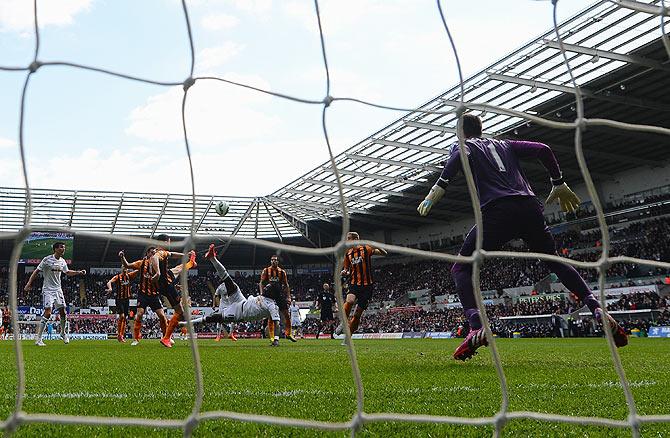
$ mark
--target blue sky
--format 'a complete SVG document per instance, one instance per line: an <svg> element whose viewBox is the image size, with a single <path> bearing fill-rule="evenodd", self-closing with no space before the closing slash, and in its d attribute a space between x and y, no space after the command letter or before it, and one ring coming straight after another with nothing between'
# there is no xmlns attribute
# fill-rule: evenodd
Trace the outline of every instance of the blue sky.
<svg viewBox="0 0 670 438"><path fill-rule="evenodd" d="M25 141L31 185L39 188L191 193L180 119L181 88L149 85L66 67L43 67L31 79L27 100ZM321 108L274 98L211 81L199 81L189 92L187 115L198 193L221 195L265 195L327 160L327 153L321 132ZM415 107L457 83L457 70L434 0L325 0L320 3L332 80L332 95L355 97L396 106ZM196 55L196 74L222 77L305 98L322 99L326 88L313 2L300 0L187 0L193 30ZM186 28L180 0L38 0L41 35L40 60L76 62L161 81L181 81L187 78L190 60ZM551 28L552 4L548 1L516 0L471 2L446 0L442 3L467 76L473 73ZM25 73L0 71L0 186L22 186L17 149L19 101ZM3 0L0 4L0 66L24 66L30 63L34 45L32 30L32 0ZM328 126L335 152L341 152L402 114L338 101L328 111ZM585 1L560 0L559 17L567 18L588 5Z"/></svg>

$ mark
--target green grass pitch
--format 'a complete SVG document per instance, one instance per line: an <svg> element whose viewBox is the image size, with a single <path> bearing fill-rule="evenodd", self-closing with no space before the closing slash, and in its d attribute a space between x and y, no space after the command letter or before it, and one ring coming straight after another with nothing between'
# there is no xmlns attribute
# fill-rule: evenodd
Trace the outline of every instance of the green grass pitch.
<svg viewBox="0 0 670 438"><path fill-rule="evenodd" d="M26 389L25 412L180 419L189 415L195 395L192 356L187 342L178 340L174 349L165 349L155 340L145 340L137 347L110 341L73 341L69 346L53 340L43 349L25 341ZM331 421L347 421L355 411L355 390L346 349L337 341L304 340L294 345L283 341L279 348L269 348L264 340L241 340L236 343L199 341L204 377L205 394L203 410L226 410ZM502 397L488 348L464 364L450 359L457 340L355 340L365 391L365 411L464 416L491 416L497 412ZM572 415L626 419L628 410L604 339L504 339L498 343L510 390L510 410L523 410ZM632 339L629 347L619 350L640 414L670 414L670 339ZM180 437L181 430L120 427L116 428L35 424L20 427L15 436L123 436ZM367 423L358 436L492 436L492 427L396 423ZM337 433L218 420L200 422L193 436L349 436L346 432ZM630 430L512 419L505 427L504 436L542 437L549 436L630 436ZM6 419L13 409L17 384L12 342L0 342L0 416ZM670 424L643 425L642 437L670 437Z"/></svg>

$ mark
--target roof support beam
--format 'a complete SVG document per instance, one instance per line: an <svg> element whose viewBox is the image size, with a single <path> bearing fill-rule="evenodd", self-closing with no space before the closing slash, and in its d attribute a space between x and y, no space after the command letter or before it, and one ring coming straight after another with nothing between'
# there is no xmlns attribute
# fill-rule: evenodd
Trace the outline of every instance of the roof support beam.
<svg viewBox="0 0 670 438"><path fill-rule="evenodd" d="M170 196L171 195L167 194L163 205L158 217L155 222L150 235L150 238L153 238L160 222L166 210L166 208L168 204Z"/></svg>
<svg viewBox="0 0 670 438"><path fill-rule="evenodd" d="M289 198L285 198L278 196L274 195L263 198L278 210L282 208L272 203L275 202L285 203L298 206L307 210L313 215L318 217L318 219L337 225L339 225L327 216L324 212L324 205L313 202ZM287 210L285 210L291 214L294 214Z"/></svg>
<svg viewBox="0 0 670 438"><path fill-rule="evenodd" d="M263 201L263 204L266 211L268 215L270 221L281 243L282 241L283 243L283 237L274 219L272 214L269 209L267 205L267 202Z"/></svg>
<svg viewBox="0 0 670 438"><path fill-rule="evenodd" d="M670 112L670 105L655 102L637 98L620 96L612 94L607 95L600 92L595 93L591 90L579 87L584 98L591 98L614 103L622 105L639 107L649 109L665 112ZM494 80L545 89L567 93L575 93L574 87L555 84L548 82L540 81L512 76L492 73L488 73L489 78Z"/></svg>
<svg viewBox="0 0 670 438"><path fill-rule="evenodd" d="M369 162L381 164L392 165L404 168L418 169L430 171L440 171L443 169L432 163L427 163L423 164L407 162L376 157L372 157L355 154L347 154L346 156L351 159L356 160Z"/></svg>
<svg viewBox="0 0 670 438"><path fill-rule="evenodd" d="M212 196L209 201L208 205L204 211L195 228L194 232L197 233L201 226L208 213L212 206L214 201L214 197Z"/></svg>
<svg viewBox="0 0 670 438"><path fill-rule="evenodd" d="M397 141L393 141L384 139L377 139L375 138L371 140L373 143L386 146L395 147L432 153L443 155L448 155L449 153L448 148L439 148L431 146L418 145L401 142ZM413 123L419 123L417 122L406 122L406 124ZM424 129L430 129L429 127Z"/></svg>
<svg viewBox="0 0 670 438"><path fill-rule="evenodd" d="M313 247L318 248L319 246L309 237L309 233L306 231L309 226L308 224L297 218L292 214L270 201L267 201L283 218L293 226L295 230L299 232Z"/></svg>
<svg viewBox="0 0 670 438"><path fill-rule="evenodd" d="M232 233L231 232L231 237L235 237L238 233L246 221L250 216L253 210L256 205L257 201L258 200L254 199L249 206L235 227ZM229 239L225 244L221 252L224 253L230 246L233 240Z"/></svg>
<svg viewBox="0 0 670 438"><path fill-rule="evenodd" d="M370 193L378 193L393 196L405 197L417 199L423 199L423 197L418 195L413 194L400 191L396 191L384 189L376 186L373 187L357 186L345 184L342 184L343 189L350 190L357 190ZM309 179L304 179L304 182L312 184L333 187L338 187L338 184L336 182L320 180L311 179L307 178Z"/></svg>
<svg viewBox="0 0 670 438"><path fill-rule="evenodd" d="M67 227L72 227L73 220L75 212L78 195L77 191L75 191L71 210L70 215L69 221L68 222Z"/></svg>
<svg viewBox="0 0 670 438"><path fill-rule="evenodd" d="M613 52L571 44L563 43L563 46L566 51L607 59L615 60L628 63L640 65L648 68L670 72L670 66L667 66L660 62L650 59L633 55L621 54ZM544 44L549 47L560 50L560 46L559 42L550 40L544 40Z"/></svg>
<svg viewBox="0 0 670 438"><path fill-rule="evenodd" d="M304 190L291 189L287 189L284 191L291 193L308 196L325 198L337 200L339 201L341 195L332 193L326 193L312 192ZM352 203L365 203L377 205L384 206L390 205L390 203L377 200L372 200L360 197L361 195L354 196L350 196L344 195L347 204ZM310 201L313 202L319 202L317 201Z"/></svg>
<svg viewBox="0 0 670 438"><path fill-rule="evenodd" d="M424 129L457 135L457 129L453 128L427 123L412 121L405 121L405 125L412 127ZM490 133L483 133L483 138L489 138L493 137Z"/></svg>
<svg viewBox="0 0 670 438"><path fill-rule="evenodd" d="M628 0L610 0L621 7L646 13L656 15L661 15L670 16L670 10L666 8L665 11L659 6L655 6L640 2L636 1Z"/></svg>
<svg viewBox="0 0 670 438"><path fill-rule="evenodd" d="M365 172L359 171L355 171L344 169L339 169L338 167L338 172L343 175L355 176L355 177L376 179L377 180L391 182L408 182L406 181L416 182L416 180L412 180L413 175L410 176L404 175L392 177L390 176L379 174L372 174Z"/></svg>
<svg viewBox="0 0 670 438"><path fill-rule="evenodd" d="M121 196L118 207L109 232L110 238L107 239L100 261L101 264L104 263L110 244L111 240L111 236L114 232L121 210L124 201L124 197L125 193L122 193Z"/></svg>

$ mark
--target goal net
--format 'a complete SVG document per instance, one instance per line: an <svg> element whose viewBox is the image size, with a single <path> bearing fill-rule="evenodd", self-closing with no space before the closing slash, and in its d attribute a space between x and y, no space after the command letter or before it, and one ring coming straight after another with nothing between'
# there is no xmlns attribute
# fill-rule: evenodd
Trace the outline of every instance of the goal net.
<svg viewBox="0 0 670 438"><path fill-rule="evenodd" d="M590 126L601 126L621 130L670 135L670 129L657 126L624 123L613 120L585 117L583 102L586 97L575 76L570 51L564 40L571 33L561 27L556 19L557 0L553 1L553 24L555 35L551 42L560 49L567 80L560 88L574 94L575 116L573 120L557 121L502 105L468 102L465 81L461 72L458 48L451 35L448 11L440 0L436 1L435 10L444 25L444 37L451 44L454 66L459 72L460 84L456 99L442 98L439 108L401 108L358 99L331 95L327 40L324 36L318 0L314 0L314 24L318 26L326 90L321 98L306 98L267 90L248 84L217 77L194 77L195 56L187 2L182 0L183 16L187 26L191 55L189 76L182 81L156 81L106 69L66 62L45 62L40 59L40 30L37 11L40 3L35 0L34 55L29 66L0 66L0 70L26 72L21 99L19 133L19 147L27 202L23 226L18 232L5 234L3 238L15 241L10 260L9 294L14 327L19 327L17 308L17 267L24 239L32 232L33 205L25 156L28 146L23 139L29 127L24 124L26 108L30 107L26 98L34 72L56 66L86 70L127 80L167 87L183 86L182 109L182 125L185 149L189 164L193 203L191 219L191 234L178 245L185 250L191 249L204 238L196 234L196 191L186 119L186 105L191 87L199 81L213 80L283 99L321 107L323 136L338 190L342 217L342 238L333 246L325 248L306 248L232 236L220 236L225 240L241 244L251 244L282 251L318 256L328 255L337 259L335 273L341 270L344 253L351 245L344 238L350 229L348 203L337 162L330 142L327 118L328 109L342 101L415 114L450 115L456 121L467 111L485 112L489 114L509 116L549 128L574 132L574 152L596 213L602 238L602 255L596 262L583 262L545 254L501 251L489 252L483 250L481 231L477 235L475 252L469 257L419 250L377 242L362 241L398 254L455 262L472 264L475 296L499 381L502 397L499 409L495 415L475 418L465 417L368 412L364 408L364 388L353 342L348 327L344 324L347 348L355 387L357 406L350 419L340 422L317 421L229 411L203 411L203 374L193 325L189 320L188 327L196 385L196 397L191 413L186 418L174 420L140 418L42 414L25 412L23 406L26 390L26 374L22 345L17 336L14 343L18 380L14 411L0 426L5 433L10 435L23 425L35 423L124 426L180 429L189 437L200 422L213 419L223 419L329 431L350 431L353 436L366 424L380 422L445 423L459 425L487 425L493 427L495 436L500 436L509 420L524 419L630 429L633 436L639 436L641 425L648 423L670 422L670 415L640 415L613 339L609 325L605 324L605 333L613 364L628 406L628 417L623 420L600 417L583 417L510 410L510 396L504 367L491 330L479 287L480 269L484 261L489 258L536 259L559 262L581 268L596 269L599 274L599 300L605 310L606 268L614 263L635 263L667 269L670 263L620 256L610 257L610 239L602 205L584 157L582 134ZM657 18L657 37L661 38L670 58L670 45L665 27L670 11L662 1L641 2L628 0L612 0L610 6ZM472 174L464 149L463 127L457 123L457 134L463 168L478 230L482 230L482 215ZM145 245L158 243L152 240L113 234L105 237L115 241ZM341 278L334 275L340 320L344 320ZM187 278L183 273L180 278L186 315L190 314ZM100 235L66 228L52 231L73 231L79 235L95 237Z"/></svg>

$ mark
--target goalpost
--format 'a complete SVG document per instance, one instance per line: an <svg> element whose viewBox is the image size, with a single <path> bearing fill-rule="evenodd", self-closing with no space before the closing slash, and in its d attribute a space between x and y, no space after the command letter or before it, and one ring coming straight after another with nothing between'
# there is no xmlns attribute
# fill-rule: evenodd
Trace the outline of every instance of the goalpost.
<svg viewBox="0 0 670 438"><path fill-rule="evenodd" d="M26 146L24 142L26 98L32 75L39 69L57 66L88 70L129 80L168 87L183 86L182 126L189 165L193 200L190 235L177 246L188 252L201 238L194 233L196 223L195 188L188 134L185 119L186 105L189 89L199 80L213 80L305 104L321 106L323 134L338 190L342 211L342 237L338 243L329 248L304 248L258 240L224 237L231 241L310 255L334 255L338 261L336 271L340 271L344 253L351 244L344 240L350 228L347 200L330 143L326 115L329 107L339 101L349 101L385 109L400 110L416 113L449 114L458 118L457 133L463 168L478 230L475 251L470 257L436 253L375 242L362 241L400 254L421 256L446 261L472 264L475 295L501 388L502 398L498 412L494 416L477 418L393 413L369 413L364 411L364 389L354 347L348 327L344 324L347 346L356 392L357 407L348 421L330 422L223 411L201 411L204 394L202 370L192 322L187 321L194 366L196 395L191 414L186 418L174 420L25 413L23 409L26 382L22 346L17 338L14 342L18 380L15 407L11 415L0 424L0 429L10 435L24 424L43 423L83 425L136 426L179 429L188 437L199 423L213 418L333 431L350 431L353 436L367 423L392 421L494 426L494 436L500 436L509 420L522 419L624 428L629 428L634 437L640 436L640 425L648 423L670 423L670 415L639 415L608 324L604 324L607 342L616 371L628 405L628 418L624 420L596 417L583 417L510 410L508 387L504 370L481 297L479 283L480 269L486 258L497 257L522 259L529 258L565 263L575 267L597 269L599 273L599 300L605 310L605 288L606 268L613 263L635 263L670 269L670 263L639 259L623 256L609 257L610 240L602 206L585 160L581 135L588 126L606 126L614 129L670 135L670 129L655 126L631 124L605 119L585 118L583 104L584 96L575 79L556 17L557 0L553 0L553 24L555 35L571 84L570 91L575 95L576 117L574 121L557 122L509 108L492 105L467 102L457 48L451 36L446 15L440 0L436 0L436 12L440 14L446 37L451 44L460 80L459 99L443 99L443 105L451 109L440 110L392 107L348 97L331 96L326 42L322 31L318 0L314 1L315 21L318 25L326 86L324 98L308 99L265 90L249 85L215 77L193 77L195 57L187 4L182 0L183 15L187 25L191 59L189 76L183 81L161 82L94 67L65 62L42 62L39 57L40 35L37 14L38 1L34 0L35 49L32 61L28 66L16 67L0 66L0 70L27 71L21 98L19 129L19 146L26 193L26 205L23 228L19 231L2 235L15 241L10 260L9 293L13 326L19 328L17 308L17 266L24 239L33 231L31 224L33 207L25 157ZM545 254L482 250L482 216L472 175L464 150L464 138L460 118L467 109L517 117L523 120L554 129L574 131L574 148L579 168L596 211L602 239L602 255L597 262L582 262ZM610 0L620 7L660 17L659 32L670 59L670 45L664 23L670 12L664 1L649 3L627 0ZM158 243L149 239L108 235L108 239L145 245ZM334 275L340 320L344 320L341 278ZM180 277L186 316L190 314L186 274ZM95 233L76 232L81 235L100 236Z"/></svg>

